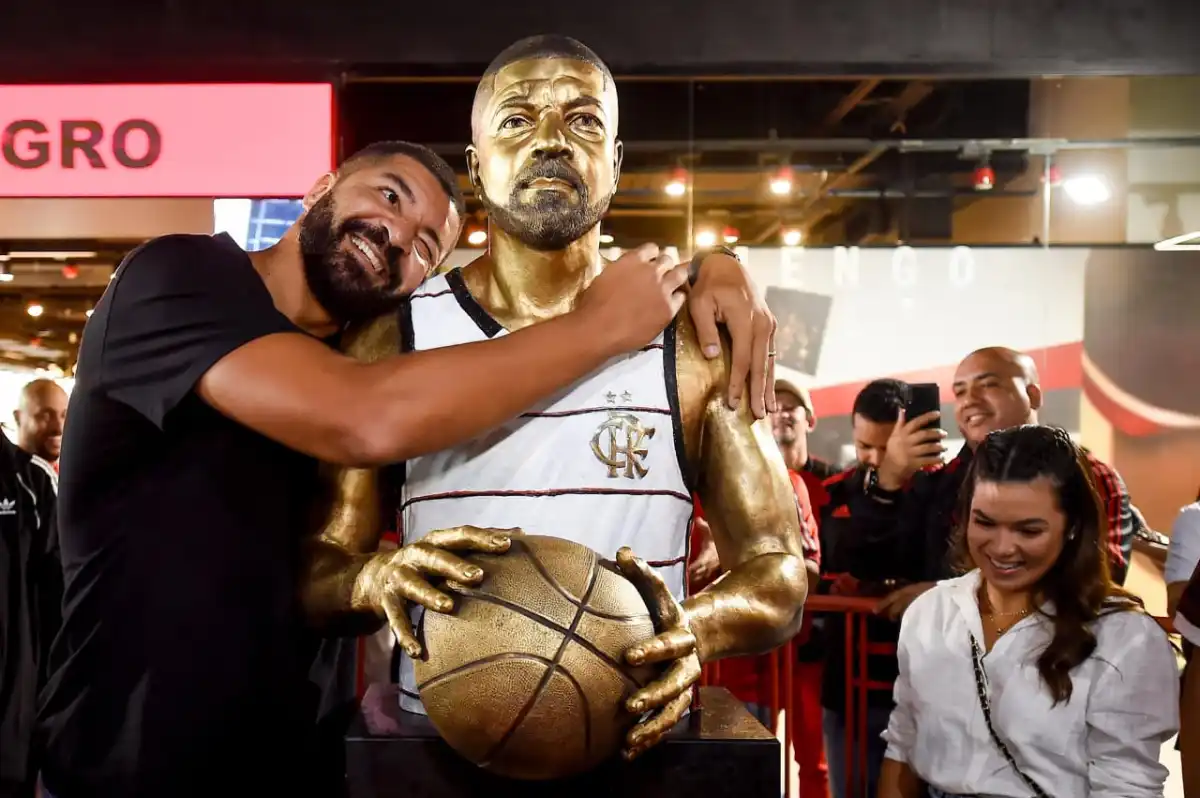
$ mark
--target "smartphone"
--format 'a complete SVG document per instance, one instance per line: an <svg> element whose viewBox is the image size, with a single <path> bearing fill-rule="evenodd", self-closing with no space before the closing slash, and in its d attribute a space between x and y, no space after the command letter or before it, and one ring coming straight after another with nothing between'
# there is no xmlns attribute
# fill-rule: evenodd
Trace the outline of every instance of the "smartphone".
<svg viewBox="0 0 1200 798"><path fill-rule="evenodd" d="M935 383L916 383L910 385L910 396L905 408L905 417L909 420L933 411L939 410L941 406L939 386ZM938 428L940 424L939 420L935 420L924 426L927 429Z"/></svg>

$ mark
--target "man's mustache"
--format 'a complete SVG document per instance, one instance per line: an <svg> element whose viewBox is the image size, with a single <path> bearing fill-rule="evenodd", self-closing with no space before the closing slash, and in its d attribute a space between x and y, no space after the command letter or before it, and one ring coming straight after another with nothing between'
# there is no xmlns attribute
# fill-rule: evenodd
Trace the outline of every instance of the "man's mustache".
<svg viewBox="0 0 1200 798"><path fill-rule="evenodd" d="M567 183L579 193L583 192L584 188L582 176L564 161L560 160L542 160L533 163L519 173L517 182L518 188L523 189L528 188L535 179L557 179Z"/></svg>

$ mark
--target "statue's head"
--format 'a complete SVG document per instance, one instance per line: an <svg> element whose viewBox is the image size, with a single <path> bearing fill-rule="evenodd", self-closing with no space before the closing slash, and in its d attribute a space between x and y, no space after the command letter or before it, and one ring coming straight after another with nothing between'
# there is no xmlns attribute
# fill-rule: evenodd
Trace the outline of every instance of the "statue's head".
<svg viewBox="0 0 1200 798"><path fill-rule="evenodd" d="M399 141L373 143L346 159L335 171L322 176L304 198L305 211L296 225L308 286L321 306L334 320L344 323L373 318L395 308L409 294L452 252L461 229L464 211L463 199L453 170L437 154L419 145Z"/></svg>
<svg viewBox="0 0 1200 798"><path fill-rule="evenodd" d="M472 143L467 152L470 179L492 222L505 232L533 248L544 251L562 249L596 227L607 210L619 178L622 150L618 137L618 100L611 73L598 56L583 44L566 36L549 35L526 38L505 49L489 66L477 88L472 111Z"/></svg>

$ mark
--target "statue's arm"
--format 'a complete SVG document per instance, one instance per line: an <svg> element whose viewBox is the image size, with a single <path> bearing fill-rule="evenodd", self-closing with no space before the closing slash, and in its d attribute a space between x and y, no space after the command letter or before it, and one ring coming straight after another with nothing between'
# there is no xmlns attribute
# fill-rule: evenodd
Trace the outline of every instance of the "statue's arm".
<svg viewBox="0 0 1200 798"><path fill-rule="evenodd" d="M808 588L797 499L767 420L755 421L748 407L730 409L725 400L729 372L728 359L704 360L690 323L680 323L678 368L680 373L681 404L691 462L700 476L697 488L726 575L684 602L701 661L768 651L786 642L799 631Z"/></svg>
<svg viewBox="0 0 1200 798"><path fill-rule="evenodd" d="M383 621L375 609L367 606L355 592L359 574L376 553L383 530L383 512L379 469L322 465L313 529L304 544L306 570L301 586L302 602L310 623L328 634L360 634L373 632ZM346 335L343 346L346 353L364 362L372 362L400 352L399 327L395 316L390 314Z"/></svg>

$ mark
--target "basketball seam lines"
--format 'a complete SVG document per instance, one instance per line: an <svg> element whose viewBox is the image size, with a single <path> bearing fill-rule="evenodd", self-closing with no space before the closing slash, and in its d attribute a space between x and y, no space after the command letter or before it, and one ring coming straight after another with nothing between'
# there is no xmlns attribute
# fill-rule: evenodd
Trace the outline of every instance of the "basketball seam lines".
<svg viewBox="0 0 1200 798"><path fill-rule="evenodd" d="M576 637L576 630L584 614L584 608L579 606L569 628L565 632L563 639L553 659L534 691L520 711L510 727L484 758L486 766L503 748L523 722L538 700L556 671L567 648ZM593 566L588 586L580 603L586 605L598 581L600 569L599 561L593 560ZM535 555L531 550L528 556L533 560L537 560ZM585 720L590 726L590 717Z"/></svg>
<svg viewBox="0 0 1200 798"><path fill-rule="evenodd" d="M417 690L421 691L439 684L447 679L481 665L491 664L495 662L513 659L529 659L551 667L554 663L551 659L535 654L520 652L502 652L477 659L454 668L438 675L418 685Z"/></svg>
<svg viewBox="0 0 1200 798"><path fill-rule="evenodd" d="M552 630L560 633L567 634L569 630L558 623L518 605L492 595L482 593L469 589L457 587L455 591L464 596L503 607L544 625ZM622 671L623 665L596 647L583 637L574 637L576 642L591 653L605 662L614 667L615 671L631 686L639 689L641 685Z"/></svg>
<svg viewBox="0 0 1200 798"><path fill-rule="evenodd" d="M632 615L622 615L606 613L585 607L583 603L570 594L544 567L529 548L518 538L513 538L513 544L528 553L530 562L543 578L548 583L566 600L573 606L577 608L583 607L586 613L595 617L610 620L625 621L638 620L642 618L651 618L648 613Z"/></svg>

